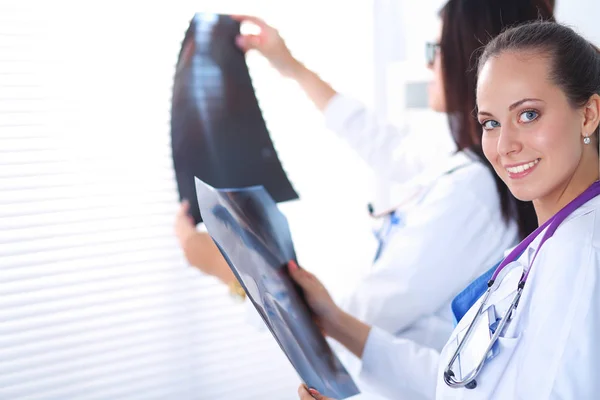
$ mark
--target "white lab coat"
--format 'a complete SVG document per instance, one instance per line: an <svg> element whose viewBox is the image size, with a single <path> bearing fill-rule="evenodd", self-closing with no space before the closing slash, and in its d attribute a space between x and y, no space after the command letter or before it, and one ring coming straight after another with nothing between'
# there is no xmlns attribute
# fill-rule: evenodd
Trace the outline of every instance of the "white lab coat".
<svg viewBox="0 0 600 400"><path fill-rule="evenodd" d="M451 156L449 147L415 148L424 141L414 141L407 130L398 129L381 123L358 102L338 94L330 103L325 112L327 126L348 142L354 149L379 175L403 184L408 202L399 197L396 204L405 203L397 209L403 222L391 231L380 256L348 299L340 304L346 311L365 322L398 336L413 340L420 344L440 350L452 330L453 322L449 304L453 297L473 279L494 265L503 256L503 250L515 244L518 239L517 224L503 222L498 195L492 173L473 157L462 152ZM360 366L349 353L337 352L353 375L359 372ZM408 390L401 395L396 392L395 399L421 399L419 395ZM436 250L432 251L431 243L436 243ZM471 254L468 260L464 254ZM458 167L455 172L447 172Z"/></svg>
<svg viewBox="0 0 600 400"><path fill-rule="evenodd" d="M446 333L451 332L449 310L445 305L472 279L488 269L503 256L503 250L519 241L516 223L503 224L500 203L492 173L472 156L463 152L452 155L449 148L439 148L434 152L414 147L408 132L379 122L361 103L338 94L330 102L325 112L327 126L348 142L378 175L403 183L406 192L393 204L403 204L396 210L403 222L394 227L387 237L381 256L370 269L353 294L342 304L346 310L365 321L393 333L402 332L406 335L412 328L416 330L413 336L427 343L431 342L441 349L447 336L439 336L431 332L441 325ZM430 243L438 243L438 251L432 252ZM464 256L468 252L473 258L465 263ZM431 283L432 274L440 278Z"/></svg>
<svg viewBox="0 0 600 400"><path fill-rule="evenodd" d="M542 247L533 265L517 310L504 335L499 338L499 354L487 363L477 379L478 386L474 389L451 389L443 382L443 372L449 359L456 348L456 335L468 326L480 302L476 302L459 323L441 353L406 339L398 339L375 327L370 334L363 354L362 377L381 392L394 399L408 389L433 397L440 399L566 399L596 399L600 390L600 346L598 342L600 335L600 198L595 198L577 210L562 223L553 236ZM496 293L488 300L502 315L515 292L519 274L514 274L502 281ZM541 240L541 234L528 248L518 260L523 267L527 268Z"/></svg>
<svg viewBox="0 0 600 400"><path fill-rule="evenodd" d="M453 297L472 280L495 264L503 255L502 251L518 242L518 230L515 223L505 224L501 215L499 198L492 173L482 164L467 153L460 152L452 155L449 147L416 148L424 141L413 141L408 131L383 124L359 102L338 94L330 102L325 112L327 126L348 142L354 149L378 174L403 184L405 195L394 204L404 203L398 209L402 222L390 231L380 257L367 272L350 297L339 305L350 314L395 335L413 340L422 345L440 350L452 330L453 322L449 304ZM351 374L355 376L360 372L360 361L340 346L332 345ZM420 395L408 389L401 394L396 392L394 398L404 400L423 399ZM359 379L357 384L368 391L368 386L362 385ZM249 304L256 324L256 313ZM459 167L454 173L447 172Z"/></svg>

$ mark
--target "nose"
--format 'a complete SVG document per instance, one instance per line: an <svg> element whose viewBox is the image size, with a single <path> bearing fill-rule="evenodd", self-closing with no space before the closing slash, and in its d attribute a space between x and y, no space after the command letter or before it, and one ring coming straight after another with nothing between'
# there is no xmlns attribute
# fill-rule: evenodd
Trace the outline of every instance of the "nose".
<svg viewBox="0 0 600 400"><path fill-rule="evenodd" d="M509 125L508 127L505 126L501 127L501 130L497 145L498 154L502 156L508 156L516 154L520 152L522 148L522 144L519 138L519 133L517 129Z"/></svg>

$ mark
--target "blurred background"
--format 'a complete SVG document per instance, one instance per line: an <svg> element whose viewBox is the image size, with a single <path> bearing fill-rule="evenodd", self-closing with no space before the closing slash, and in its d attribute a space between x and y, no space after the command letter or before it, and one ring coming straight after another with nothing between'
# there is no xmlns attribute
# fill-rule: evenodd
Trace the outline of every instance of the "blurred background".
<svg viewBox="0 0 600 400"><path fill-rule="evenodd" d="M187 265L172 231L178 199L170 147L170 105L175 63L184 34L195 11L258 15L279 29L295 56L340 91L359 99L393 122L408 121L417 139L431 144L431 133L447 130L445 117L420 108L425 105L419 88L428 80L423 43L434 38L437 25L436 15L443 2L436 0L310 0L299 2L268 0L173 0L153 3L134 0L84 1L0 0L0 399L295 399L299 379L272 337L247 325L244 309L231 300L222 284ZM259 102L280 159L302 199L280 205L290 224L300 262L315 271L337 296L349 292L371 261L375 247L366 203L387 196L396 188L377 179L347 145L324 128L323 118L294 83L284 79L261 57L250 52L247 59ZM600 45L600 3L596 0L557 0L557 16Z"/></svg>

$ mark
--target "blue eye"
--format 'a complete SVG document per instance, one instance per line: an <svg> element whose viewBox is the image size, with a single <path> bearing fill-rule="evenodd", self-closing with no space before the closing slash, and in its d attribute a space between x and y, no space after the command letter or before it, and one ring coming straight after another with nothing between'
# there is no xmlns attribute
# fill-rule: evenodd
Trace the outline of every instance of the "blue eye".
<svg viewBox="0 0 600 400"><path fill-rule="evenodd" d="M526 123L527 123L531 122L535 120L539 117L539 113L536 111L532 110L528 110L520 114L519 118L519 122Z"/></svg>
<svg viewBox="0 0 600 400"><path fill-rule="evenodd" d="M481 124L484 130L490 130L495 128L500 127L500 123L494 120L488 120L486 121L485 121Z"/></svg>

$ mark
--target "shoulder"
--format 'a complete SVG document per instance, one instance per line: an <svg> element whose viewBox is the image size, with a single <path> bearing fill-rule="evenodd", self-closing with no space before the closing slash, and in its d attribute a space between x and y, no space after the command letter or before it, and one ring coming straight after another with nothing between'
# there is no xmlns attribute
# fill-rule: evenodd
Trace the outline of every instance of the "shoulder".
<svg viewBox="0 0 600 400"><path fill-rule="evenodd" d="M467 165L463 165L451 172L440 176L429 189L417 208L412 210L410 220L420 222L427 220L439 227L446 223L451 230L462 229L464 233L468 231L489 235L490 246L497 246L503 250L513 244L517 236L515 223L506 224L500 206L500 199L493 174L481 161L472 160ZM487 249L487 245L481 247Z"/></svg>
<svg viewBox="0 0 600 400"><path fill-rule="evenodd" d="M600 198L595 198L582 207L566 220L562 223L553 236L548 242L548 250L554 249L563 253L569 253L578 257L585 257L586 254L595 253L597 254L600 250L600 220L599 216L600 208Z"/></svg>
<svg viewBox="0 0 600 400"><path fill-rule="evenodd" d="M596 273L600 268L600 220L599 216L600 206L600 198L596 198L575 212L560 225L552 237L543 244L535 261L536 264L543 264L535 273L540 275L540 280L553 279L555 284L562 287L563 280L572 281L575 276L589 276Z"/></svg>
<svg viewBox="0 0 600 400"><path fill-rule="evenodd" d="M560 225L552 237L542 244L531 268L531 275L526 288L530 293L532 303L538 303L532 310L532 317L537 314L539 319L541 309L556 320L562 317L565 325L571 326L575 310L582 310L591 304L593 298L598 297L600 284L600 248L599 243L600 227L598 215L599 201L595 200L590 204L586 204ZM535 253L533 247L522 256L526 262L531 262Z"/></svg>
<svg viewBox="0 0 600 400"><path fill-rule="evenodd" d="M449 201L453 200L465 204L475 204L491 211L499 210L499 197L494 174L482 161L475 159L469 159L467 163L446 174L439 179L432 189L432 195L439 197L445 196Z"/></svg>
<svg viewBox="0 0 600 400"><path fill-rule="evenodd" d="M582 364L600 366L599 362L592 349L596 346L595 341L600 333L598 318L600 314L600 249L599 245L600 225L598 215L600 201L594 200L579 209L560 226L552 237L541 248L532 268L531 286L528 282L525 290L530 293L521 300L529 304L526 308L527 319L529 327L525 330L529 339L528 346L524 350L523 379L536 384L528 385L530 393L551 393L561 398L590 398L585 393L591 386L590 375L587 370L582 370L576 367ZM544 377L529 371L534 371L540 365L545 365L547 372ZM594 384L598 390L600 383L596 378ZM574 375L570 371L580 371ZM523 398L532 398L525 394ZM589 370L598 371L596 367Z"/></svg>

